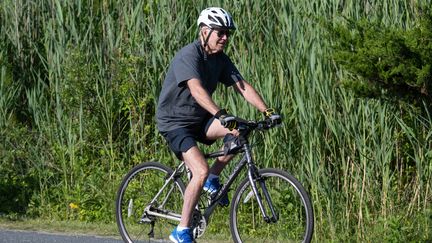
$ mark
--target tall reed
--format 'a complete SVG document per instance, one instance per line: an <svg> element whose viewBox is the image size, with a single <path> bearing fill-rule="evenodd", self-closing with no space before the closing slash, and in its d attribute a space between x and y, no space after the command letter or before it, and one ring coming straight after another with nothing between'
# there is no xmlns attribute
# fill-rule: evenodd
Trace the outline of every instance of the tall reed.
<svg viewBox="0 0 432 243"><path fill-rule="evenodd" d="M284 125L262 137L264 141L258 147L254 157L262 167L278 167L288 170L307 186L313 200L316 217L316 241L372 241L385 234L384 240L413 240L430 238L431 174L431 117L417 117L416 113L403 114L395 107L380 101L358 99L338 85L347 73L334 66L323 21L334 22L341 21L341 17L377 19L386 24L407 28L414 25L419 1L399 0L345 1L340 0L234 1L169 1L119 0L75 1L56 0L44 1L5 0L0 3L1 45L0 125L12 122L10 118L16 109L25 110L21 122L29 124L35 143L26 147L30 154L27 162L34 167L38 185L27 210L38 216L68 219L112 221L113 198L121 177L136 163L156 158L172 165L177 164L154 126L154 113L162 82L170 61L177 50L197 37L196 19L200 10L208 6L219 5L232 13L238 27L226 51L247 80L258 89L269 106L277 108L284 115ZM252 119L262 116L231 90L221 87L213 97L220 106L229 108L236 115ZM221 216L211 223L222 227L224 221ZM20 106L11 104L18 96L23 100Z"/></svg>

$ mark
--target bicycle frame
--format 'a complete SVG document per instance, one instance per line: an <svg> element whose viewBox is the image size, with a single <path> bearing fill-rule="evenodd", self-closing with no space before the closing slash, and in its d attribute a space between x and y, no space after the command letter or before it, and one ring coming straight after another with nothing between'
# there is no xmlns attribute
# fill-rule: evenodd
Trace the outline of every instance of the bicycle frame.
<svg viewBox="0 0 432 243"><path fill-rule="evenodd" d="M271 199L264 182L264 179L259 175L258 170L253 160L250 145L246 142L243 146L242 150L244 155L239 161L231 174L228 178L226 183L222 187L214 198L209 206L204 213L204 217L208 220L215 208L218 202L224 195L228 193L230 187L244 167L246 165L248 165L248 178L253 191L254 195L257 200L259 207L265 221L268 222L277 222L277 216L272 203ZM269 217L264 207L261 196L258 191L255 181L259 182L261 186L266 200L273 216ZM219 153L207 154L205 158L212 158L220 156Z"/></svg>
<svg viewBox="0 0 432 243"><path fill-rule="evenodd" d="M210 204L204 211L203 216L207 222L208 222L220 199L226 194L227 194L231 186L244 167L248 165L248 178L254 195L257 201L264 220L268 223L277 221L278 217L273 207L272 201L265 185L264 179L259 175L258 170L252 158L251 148L246 139L241 149L231 154L243 153L242 158L237 163L233 171L228 178L226 182L215 196L211 200ZM163 200L161 205L157 208L152 207L153 204L167 187L169 183L178 178L187 170L184 162L181 162L180 164L166 180L162 187L144 211L143 216L143 222L148 215L166 218L171 220L180 221L181 215L162 209L176 183L171 184L170 192L167 195ZM271 217L267 214L260 194L257 189L256 180L260 183L266 201L271 212ZM215 158L226 154L222 151L218 151L210 154L206 154L204 158Z"/></svg>

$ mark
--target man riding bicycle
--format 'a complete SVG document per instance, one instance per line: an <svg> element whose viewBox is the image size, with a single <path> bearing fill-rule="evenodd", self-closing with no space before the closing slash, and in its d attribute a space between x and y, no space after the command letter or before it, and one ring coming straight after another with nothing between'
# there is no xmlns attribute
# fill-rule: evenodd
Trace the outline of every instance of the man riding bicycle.
<svg viewBox="0 0 432 243"><path fill-rule="evenodd" d="M172 60L164 81L159 98L156 117L158 129L167 141L170 148L180 160L184 161L193 174L192 178L185 190L180 224L171 232L170 239L174 242L192 242L193 238L190 226L191 217L202 190L215 194L220 189L219 175L227 163L232 159L232 155L219 157L210 169L203 154L197 145L197 141L209 145L216 140L224 137L228 134L238 135L236 118L222 109L213 101L211 96L219 83L232 87L245 98L245 100L255 107L274 123L281 123L281 118L273 109L269 109L259 94L242 76L230 59L223 51L228 42L230 35L236 28L231 15L222 8L212 7L203 10L200 14L197 22L199 29L199 38L178 51ZM228 205L228 198L221 199L221 204Z"/></svg>

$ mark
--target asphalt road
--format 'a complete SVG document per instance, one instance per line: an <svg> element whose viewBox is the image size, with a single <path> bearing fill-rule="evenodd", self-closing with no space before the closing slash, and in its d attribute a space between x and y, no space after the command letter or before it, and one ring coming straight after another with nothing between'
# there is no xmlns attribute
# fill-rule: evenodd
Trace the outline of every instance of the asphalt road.
<svg viewBox="0 0 432 243"><path fill-rule="evenodd" d="M61 234L57 234L42 232L30 231L26 231L4 230L0 230L0 243L103 243L122 243L123 241L117 239L100 237L93 236L79 235Z"/></svg>
<svg viewBox="0 0 432 243"><path fill-rule="evenodd" d="M42 232L30 231L12 230L8 230L0 229L0 243L122 243L122 240L112 238L95 236L80 235L64 234L58 234ZM157 242L160 243L160 241Z"/></svg>

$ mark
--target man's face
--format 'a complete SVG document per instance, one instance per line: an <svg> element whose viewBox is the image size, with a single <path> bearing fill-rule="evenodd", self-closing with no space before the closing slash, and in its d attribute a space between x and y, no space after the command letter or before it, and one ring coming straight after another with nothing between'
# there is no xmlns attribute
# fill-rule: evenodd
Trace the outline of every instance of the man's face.
<svg viewBox="0 0 432 243"><path fill-rule="evenodd" d="M219 29L215 28L211 29L212 28L205 27L204 32L204 40L206 39L209 34L210 34L210 36L208 40L207 47L208 52L211 54L223 51L224 47L228 44L228 40L231 33L228 29Z"/></svg>

